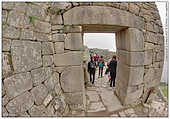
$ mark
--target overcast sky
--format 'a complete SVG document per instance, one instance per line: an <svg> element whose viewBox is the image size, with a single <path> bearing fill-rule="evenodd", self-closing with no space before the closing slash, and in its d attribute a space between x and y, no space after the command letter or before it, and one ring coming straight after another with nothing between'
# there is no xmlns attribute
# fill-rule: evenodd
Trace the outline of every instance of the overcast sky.
<svg viewBox="0 0 170 119"><path fill-rule="evenodd" d="M84 44L90 48L94 48L109 49L111 51L116 51L115 38L115 34L113 33L85 33L84 36ZM163 26L165 26L166 10L166 6L165 8L166 2L156 2L156 4L158 8L161 18L161 19Z"/></svg>

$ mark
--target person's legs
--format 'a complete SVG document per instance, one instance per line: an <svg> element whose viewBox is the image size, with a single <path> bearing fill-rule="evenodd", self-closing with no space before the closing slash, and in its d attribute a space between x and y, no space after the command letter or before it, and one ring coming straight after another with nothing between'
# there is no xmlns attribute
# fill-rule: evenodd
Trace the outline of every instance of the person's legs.
<svg viewBox="0 0 170 119"><path fill-rule="evenodd" d="M95 69L92 73L93 79L92 84L94 84L95 78Z"/></svg>
<svg viewBox="0 0 170 119"><path fill-rule="evenodd" d="M92 82L92 72L90 70L90 82Z"/></svg>
<svg viewBox="0 0 170 119"><path fill-rule="evenodd" d="M113 77L114 79L113 74L114 73L110 73L111 77L110 82L110 87L114 86L112 85L113 83L113 79L114 81Z"/></svg>
<svg viewBox="0 0 170 119"><path fill-rule="evenodd" d="M99 76L97 77L100 77L100 74L101 70L99 66Z"/></svg>
<svg viewBox="0 0 170 119"><path fill-rule="evenodd" d="M103 67L101 67L101 77L103 77Z"/></svg>
<svg viewBox="0 0 170 119"><path fill-rule="evenodd" d="M114 74L113 77L113 87L115 87L115 82L116 74Z"/></svg>

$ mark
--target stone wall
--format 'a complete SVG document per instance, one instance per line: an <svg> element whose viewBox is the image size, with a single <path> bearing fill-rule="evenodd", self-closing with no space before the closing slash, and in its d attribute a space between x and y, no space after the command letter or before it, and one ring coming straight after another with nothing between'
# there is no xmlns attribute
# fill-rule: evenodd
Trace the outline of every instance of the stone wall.
<svg viewBox="0 0 170 119"><path fill-rule="evenodd" d="M130 3L122 3L118 2L114 3L84 2L83 3L77 2L38 2L3 2L2 5L2 80L2 116L9 116L64 116L71 112L85 110L85 103L84 82L82 64L82 59L83 41L82 36L83 32L83 25L91 24L108 25L107 30L112 25L118 25L114 28L119 29L127 27L131 27L139 29L144 35L143 45L144 59L144 73L140 76L143 76L141 85L135 85L125 93L128 97L129 96L141 93L135 100L144 99L150 88L158 86L161 78L163 64L164 46L163 31L158 10L156 7L155 3L142 2ZM79 13L84 12L84 14L77 16ZM91 32L88 28L86 32ZM119 91L124 91L124 89L120 89ZM119 97L124 93L120 93ZM104 13L102 16L100 12Z"/></svg>

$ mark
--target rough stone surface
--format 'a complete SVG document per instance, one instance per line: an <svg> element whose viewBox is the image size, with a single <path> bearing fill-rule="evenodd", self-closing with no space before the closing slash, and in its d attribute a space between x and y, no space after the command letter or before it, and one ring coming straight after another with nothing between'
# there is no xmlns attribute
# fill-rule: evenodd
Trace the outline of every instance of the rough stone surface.
<svg viewBox="0 0 170 119"><path fill-rule="evenodd" d="M39 68L31 71L32 81L34 86L36 86L45 81L46 80L47 80L51 77L52 73L52 71L50 67L45 68L44 66L43 68Z"/></svg>
<svg viewBox="0 0 170 119"><path fill-rule="evenodd" d="M63 66L76 65L80 65L82 61L81 54L80 52L66 52L68 53L58 54L54 54L54 64L57 66Z"/></svg>
<svg viewBox="0 0 170 119"><path fill-rule="evenodd" d="M64 53L64 42L55 42L55 48L54 46L55 52L56 53Z"/></svg>
<svg viewBox="0 0 170 119"><path fill-rule="evenodd" d="M47 22L43 22L38 20L34 20L33 24L34 24L31 28L32 30L43 33L50 33L51 31L51 24Z"/></svg>
<svg viewBox="0 0 170 119"><path fill-rule="evenodd" d="M2 38L2 51L10 51L11 45L11 40L9 39L4 38L3 40Z"/></svg>
<svg viewBox="0 0 170 119"><path fill-rule="evenodd" d="M43 42L42 45L42 54L45 55L54 54L54 50L53 43L51 42Z"/></svg>
<svg viewBox="0 0 170 119"><path fill-rule="evenodd" d="M51 55L44 55L43 58L43 66L51 66L53 63L53 56Z"/></svg>
<svg viewBox="0 0 170 119"><path fill-rule="evenodd" d="M14 27L9 26L5 26L3 29L2 33L3 37L7 38L18 39L20 34L20 30Z"/></svg>
<svg viewBox="0 0 170 119"><path fill-rule="evenodd" d="M59 74L55 72L51 75L51 77L45 81L45 86L46 86L48 91L56 90L55 91L55 93L58 94L61 90L61 88L59 82Z"/></svg>
<svg viewBox="0 0 170 119"><path fill-rule="evenodd" d="M7 22L9 25L20 28L26 28L30 25L29 22L29 18L28 17L23 14L25 13L20 13L15 11L11 11L9 14Z"/></svg>
<svg viewBox="0 0 170 119"><path fill-rule="evenodd" d="M152 52L154 51L150 50L148 50L144 52L144 65L148 65L152 64Z"/></svg>
<svg viewBox="0 0 170 119"><path fill-rule="evenodd" d="M66 37L66 34L53 34L52 36L52 40L56 42L59 41L63 41L63 43Z"/></svg>
<svg viewBox="0 0 170 119"><path fill-rule="evenodd" d="M54 97L50 94L48 94L43 103L46 107L47 106L53 98Z"/></svg>
<svg viewBox="0 0 170 119"><path fill-rule="evenodd" d="M32 117L36 117L45 116L45 114L44 114L46 110L45 108L46 107L42 105L38 106L33 105L31 108L30 110L29 108L29 113Z"/></svg>
<svg viewBox="0 0 170 119"><path fill-rule="evenodd" d="M9 102L9 98L6 94L2 99L2 105L4 106Z"/></svg>
<svg viewBox="0 0 170 119"><path fill-rule="evenodd" d="M122 62L124 64L131 66L142 66L144 63L144 52L130 52L123 50L119 50L117 51L118 57L121 63Z"/></svg>
<svg viewBox="0 0 170 119"><path fill-rule="evenodd" d="M95 112L102 111L106 110L106 109L102 103L103 102L94 102L96 103L92 103L89 108L88 111L89 112Z"/></svg>
<svg viewBox="0 0 170 119"><path fill-rule="evenodd" d="M89 99L91 102L95 102L100 100L99 95L94 91L87 91L87 95Z"/></svg>
<svg viewBox="0 0 170 119"><path fill-rule="evenodd" d="M21 39L28 40L35 40L35 37L33 31L31 31L28 29L22 29L21 34Z"/></svg>
<svg viewBox="0 0 170 119"><path fill-rule="evenodd" d="M65 40L65 49L74 50L82 50L83 48L83 42L81 33L71 33L67 34L67 36Z"/></svg>
<svg viewBox="0 0 170 119"><path fill-rule="evenodd" d="M41 52L41 43L37 42L28 41L24 41L14 40L16 41L12 41L11 51L12 53L12 59L14 71L18 73L21 72L28 71L32 69L40 67L42 65Z"/></svg>
<svg viewBox="0 0 170 119"><path fill-rule="evenodd" d="M34 36L36 40L41 41L51 41L53 39L51 39L49 34L42 33L36 32L34 32Z"/></svg>
<svg viewBox="0 0 170 119"><path fill-rule="evenodd" d="M48 93L48 91L46 87L42 84L39 85L31 90L31 92L35 100L35 104L37 105L41 105L43 102Z"/></svg>
<svg viewBox="0 0 170 119"><path fill-rule="evenodd" d="M119 9L107 7L92 6L82 6L80 7L76 7L72 9L65 13L64 14L64 23L69 25L74 24L98 24L115 25L126 26L139 28L143 28L144 26L144 20L134 15L124 11L119 10ZM80 19L80 18L84 18L85 19ZM117 17L114 16L116 15ZM133 18L135 19L130 19ZM110 15L111 14L113 15Z"/></svg>
<svg viewBox="0 0 170 119"><path fill-rule="evenodd" d="M15 114L27 111L31 106L32 108L33 102L34 104L34 99L31 93L30 93L26 91L26 92L12 100L7 104L6 109L7 109L9 113L12 113L14 114L17 113Z"/></svg>
<svg viewBox="0 0 170 119"><path fill-rule="evenodd" d="M66 98L65 97L66 103L71 104L82 104L83 102L83 93L81 92L79 93L64 93L64 94Z"/></svg>
<svg viewBox="0 0 170 119"><path fill-rule="evenodd" d="M25 73L23 73L17 74L5 79L4 82L4 86L6 90L7 96L11 99L19 95L28 90L32 88L32 85L31 76L29 72Z"/></svg>
<svg viewBox="0 0 170 119"><path fill-rule="evenodd" d="M78 92L83 91L84 85L83 70L84 69L80 66L71 66L73 67L69 67L65 69L61 76L61 85L65 93L66 92Z"/></svg>
<svg viewBox="0 0 170 119"><path fill-rule="evenodd" d="M122 108L122 106L119 101L117 97L114 95L112 91L111 90L108 94L108 91L107 94L105 90L103 90L101 94L101 97L105 106L107 106L108 111L110 112L115 111ZM111 98L109 93L112 93L113 94ZM112 106L113 105L115 106Z"/></svg>
<svg viewBox="0 0 170 119"><path fill-rule="evenodd" d="M2 55L2 76L3 78L7 77L11 75L13 71L13 68L11 60L11 55L7 52L3 52Z"/></svg>

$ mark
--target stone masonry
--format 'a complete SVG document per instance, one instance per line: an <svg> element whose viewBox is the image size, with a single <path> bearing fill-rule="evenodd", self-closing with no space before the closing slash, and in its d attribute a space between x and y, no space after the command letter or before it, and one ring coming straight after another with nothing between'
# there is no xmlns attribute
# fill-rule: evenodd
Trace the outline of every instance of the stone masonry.
<svg viewBox="0 0 170 119"><path fill-rule="evenodd" d="M83 33L87 32L101 32L116 33L118 63L116 87L116 94L123 105L138 104L143 102L151 88L158 88L161 77L163 65L164 51L164 39L162 26L158 10L154 2L70 2L2 2L2 111L2 117L38 117L36 116L52 117L67 116L68 113L76 111L85 111L86 107L85 89L84 82L84 74L82 65L83 59Z"/></svg>

